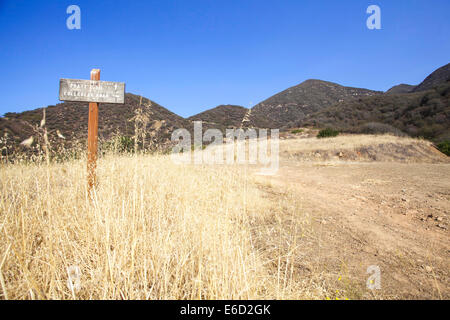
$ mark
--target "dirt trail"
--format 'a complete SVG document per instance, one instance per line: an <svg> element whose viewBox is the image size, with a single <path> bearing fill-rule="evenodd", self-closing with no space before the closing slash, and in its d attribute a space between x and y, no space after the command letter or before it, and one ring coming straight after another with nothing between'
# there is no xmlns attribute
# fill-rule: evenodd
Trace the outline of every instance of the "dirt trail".
<svg viewBox="0 0 450 320"><path fill-rule="evenodd" d="M450 202L450 164L359 162L308 163L295 161L282 161L277 175L270 177L260 177L270 183L286 188L293 187L303 206L302 210L314 216L314 227L317 237L313 246L303 252L302 260L307 261L312 265L320 266L339 281L344 277L347 279L347 296L366 298L400 298L413 299L420 298L429 299L450 298L450 249L449 226ZM372 290L366 289L367 268L371 265L378 265L381 270L381 290Z"/></svg>

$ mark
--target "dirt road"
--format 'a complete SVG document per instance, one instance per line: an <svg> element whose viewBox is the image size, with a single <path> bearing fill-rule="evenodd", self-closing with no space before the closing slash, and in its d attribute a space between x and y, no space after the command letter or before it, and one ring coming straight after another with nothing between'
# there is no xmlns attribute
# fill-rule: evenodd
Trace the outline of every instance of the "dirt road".
<svg viewBox="0 0 450 320"><path fill-rule="evenodd" d="M299 215L307 213L313 217L314 239L301 239L306 243L301 251L304 270L324 270L328 278L336 287L336 297L361 298L450 299L450 247L449 228L450 200L450 164L422 164L370 162L366 163L358 162L309 163L294 161L283 161L276 176L268 177L259 177L269 183L285 188L292 188L299 198L302 205L302 211ZM367 290L366 282L370 275L366 269L373 264L381 269L381 290Z"/></svg>

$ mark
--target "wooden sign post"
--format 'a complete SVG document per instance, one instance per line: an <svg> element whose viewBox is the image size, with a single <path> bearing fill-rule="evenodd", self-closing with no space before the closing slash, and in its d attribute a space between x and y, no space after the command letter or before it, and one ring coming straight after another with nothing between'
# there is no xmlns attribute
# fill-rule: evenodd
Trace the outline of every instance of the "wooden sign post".
<svg viewBox="0 0 450 320"><path fill-rule="evenodd" d="M98 102L90 102L89 105L88 130L88 147L87 162L88 178L87 176L88 184L88 190L92 190L92 187L96 185L96 173L95 175L97 158L98 146ZM100 80L100 69L91 69L90 79L98 81Z"/></svg>
<svg viewBox="0 0 450 320"><path fill-rule="evenodd" d="M100 69L91 69L90 80L64 79L60 79L59 99L62 101L68 101L89 102L88 138L87 165L88 174L87 176L88 188L89 193L96 184L96 167L98 147L98 103L109 103L124 104L125 84L118 82L100 81Z"/></svg>

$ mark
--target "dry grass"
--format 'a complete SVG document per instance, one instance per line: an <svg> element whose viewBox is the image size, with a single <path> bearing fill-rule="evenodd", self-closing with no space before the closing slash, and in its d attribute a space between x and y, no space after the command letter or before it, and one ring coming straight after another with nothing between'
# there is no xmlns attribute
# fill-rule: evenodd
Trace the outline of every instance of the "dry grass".
<svg viewBox="0 0 450 320"><path fill-rule="evenodd" d="M99 160L98 169L99 186L92 198L88 197L86 187L86 159L58 163L45 162L2 165L0 171L0 299L298 299L307 298L318 299L335 296L337 274L320 265L320 259L306 259L307 255L315 257L319 242L313 216L305 210L296 191L270 184L270 180L249 174L254 168L242 166L175 165L169 156L157 155L107 155ZM302 152L316 154L318 150L324 150L332 155L339 151L352 152L361 148L392 144L399 146L430 147L430 142L414 139L389 136L346 135L328 139L311 138L282 140L279 145L282 155L294 156ZM79 269L80 288L68 286L69 276L76 277ZM359 294L349 294L357 287L352 284L346 291L346 297L359 298Z"/></svg>
<svg viewBox="0 0 450 320"><path fill-rule="evenodd" d="M280 140L280 149L290 152L301 151L324 150L350 150L365 146L373 146L392 143L400 145L416 145L431 146L432 144L430 141L407 137L401 137L389 135L342 135L335 137L318 139L316 138Z"/></svg>
<svg viewBox="0 0 450 320"><path fill-rule="evenodd" d="M319 139L314 137L280 140L280 151L283 158L299 161L350 161L413 162L425 162L429 163L444 162L448 162L448 158L432 147L432 142L424 140L407 137L401 137L389 135L340 135L336 137Z"/></svg>
<svg viewBox="0 0 450 320"><path fill-rule="evenodd" d="M248 175L245 167L229 166L223 167L180 165L173 164L168 156L107 156L98 162L99 185L92 199L87 196L85 160L46 165L22 164L2 166L0 172L0 297L10 299L244 299L275 298L279 299L322 298L326 295L319 280L301 278L296 260L299 249L295 239L310 232L308 217L303 216L295 199L286 191L274 202ZM68 270L73 274L77 267L81 270L80 290L67 286Z"/></svg>

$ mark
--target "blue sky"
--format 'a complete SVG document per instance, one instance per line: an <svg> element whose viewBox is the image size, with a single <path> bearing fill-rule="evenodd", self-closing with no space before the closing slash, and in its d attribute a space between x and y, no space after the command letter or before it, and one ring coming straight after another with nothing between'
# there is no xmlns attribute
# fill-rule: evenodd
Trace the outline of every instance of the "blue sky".
<svg viewBox="0 0 450 320"><path fill-rule="evenodd" d="M151 1L129 0L88 1L74 0L42 1L0 0L0 113L21 111L58 103L59 78L88 79L91 68L101 68L101 80L126 82L127 92L144 95L179 115L189 116L221 104L236 104L250 107L276 93L310 78L332 81L344 85L383 90L400 83L417 84L437 68L450 62L450 0L345 1L305 0L238 0L165 0ZM81 30L70 30L66 28L67 8L72 3L81 8ZM368 30L366 8L373 4L380 6L382 30Z"/></svg>

